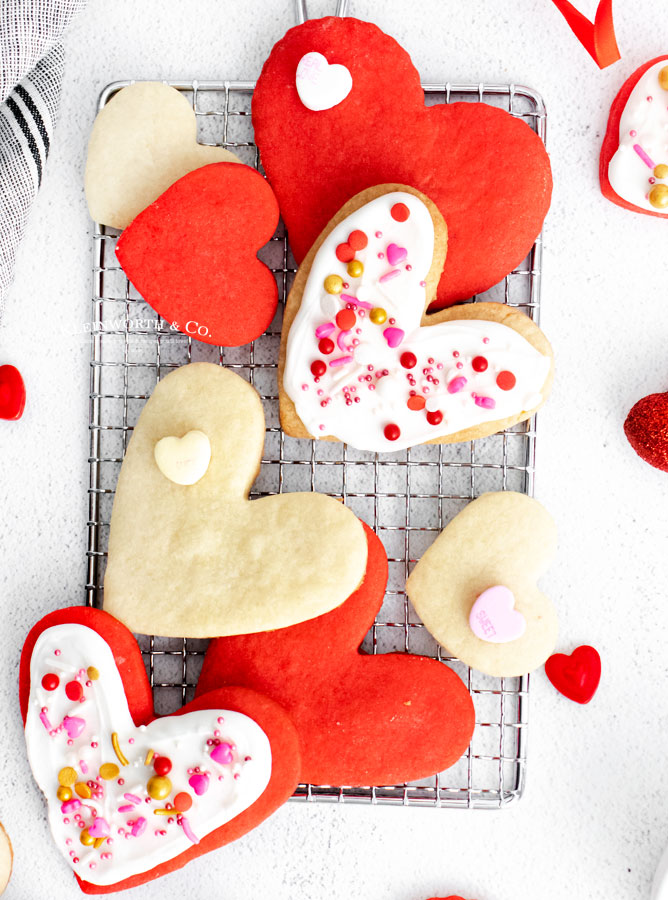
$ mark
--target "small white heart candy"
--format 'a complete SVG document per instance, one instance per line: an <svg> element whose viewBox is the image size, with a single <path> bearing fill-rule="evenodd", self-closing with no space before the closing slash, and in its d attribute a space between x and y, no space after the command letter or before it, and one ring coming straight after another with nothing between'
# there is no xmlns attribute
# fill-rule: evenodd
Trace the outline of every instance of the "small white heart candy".
<svg viewBox="0 0 668 900"><path fill-rule="evenodd" d="M192 430L180 438L175 436L167 436L157 442L154 449L154 455L157 466L165 477L176 484L185 485L192 485L199 481L207 471L211 457L211 446L208 436L199 430Z"/></svg>
<svg viewBox="0 0 668 900"><path fill-rule="evenodd" d="M304 106L313 111L321 111L332 108L342 102L348 95L352 88L352 77L349 70L345 66L338 64L329 64L324 56L317 52L309 52L302 57L297 67L296 74L296 86L300 99Z"/></svg>

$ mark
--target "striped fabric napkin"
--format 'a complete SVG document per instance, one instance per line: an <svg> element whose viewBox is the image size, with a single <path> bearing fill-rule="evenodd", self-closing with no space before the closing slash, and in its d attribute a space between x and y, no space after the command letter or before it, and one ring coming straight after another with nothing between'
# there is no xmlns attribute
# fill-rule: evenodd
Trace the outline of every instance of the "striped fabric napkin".
<svg viewBox="0 0 668 900"><path fill-rule="evenodd" d="M64 52L60 40L65 30L74 17L84 9L87 0L0 0L0 324L7 292L12 280L16 251L23 234L33 200L41 183L51 143L59 101L64 65Z"/></svg>

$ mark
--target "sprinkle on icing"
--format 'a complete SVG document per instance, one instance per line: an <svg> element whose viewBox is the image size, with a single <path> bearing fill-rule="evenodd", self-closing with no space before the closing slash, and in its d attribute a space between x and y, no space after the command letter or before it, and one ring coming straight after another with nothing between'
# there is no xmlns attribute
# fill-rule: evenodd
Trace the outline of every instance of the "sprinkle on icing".
<svg viewBox="0 0 668 900"><path fill-rule="evenodd" d="M157 866L183 852L252 804L264 790L271 775L271 753L268 738L255 722L240 713L211 709L158 719L146 726L134 727L122 683L109 645L93 629L71 624L46 629L36 641L31 660L31 686L25 733L28 755L36 780L47 798L50 825L56 844L79 877L96 885L110 885ZM98 677L86 680L81 699L71 700L66 691L66 685L85 677L92 664ZM48 673L57 673L60 685L42 684ZM49 718L50 728L45 728L42 717ZM62 651L56 658L54 647Z"/></svg>
<svg viewBox="0 0 668 900"><path fill-rule="evenodd" d="M394 192L374 199L337 225L322 244L312 264L300 306L288 336L283 384L307 430L317 436L332 435L362 450L392 451L534 409L541 401L540 393L550 368L550 361L514 330L497 322L471 319L454 320L433 326L419 327L426 301L426 277L432 262L434 230L430 212L419 198L406 192ZM353 261L363 263L362 275L339 295L328 294L326 285L343 276ZM328 354L329 344L322 346L323 336L340 352ZM323 298L334 303L323 311Z"/></svg>

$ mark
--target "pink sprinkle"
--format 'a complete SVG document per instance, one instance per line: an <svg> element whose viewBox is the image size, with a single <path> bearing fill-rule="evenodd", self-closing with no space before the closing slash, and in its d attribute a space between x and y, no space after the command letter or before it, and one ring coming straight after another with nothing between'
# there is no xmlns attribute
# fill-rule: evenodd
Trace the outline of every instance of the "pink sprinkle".
<svg viewBox="0 0 668 900"><path fill-rule="evenodd" d="M182 816L179 823L183 829L184 832L190 841L195 844L199 844L199 840L193 832L186 817Z"/></svg>
<svg viewBox="0 0 668 900"><path fill-rule="evenodd" d="M646 165L651 169L655 169L655 164L648 155L642 147L638 144L634 144L633 149Z"/></svg>
<svg viewBox="0 0 668 900"><path fill-rule="evenodd" d="M348 348L345 342L350 334L352 330L346 330L340 332L337 338L337 345L342 352L347 352Z"/></svg>
<svg viewBox="0 0 668 900"><path fill-rule="evenodd" d="M326 430L325 429L325 425L324 424L320 424L319 426L319 430L322 431ZM219 780L221 780L220 778Z"/></svg>
<svg viewBox="0 0 668 900"><path fill-rule="evenodd" d="M452 394L460 392L467 384L467 379L463 376L457 376L448 383L447 388L448 392Z"/></svg>
<svg viewBox="0 0 668 900"><path fill-rule="evenodd" d="M653 100L653 96L649 95L651 96L647 96L647 102L652 102Z"/></svg>
<svg viewBox="0 0 668 900"><path fill-rule="evenodd" d="M650 184L654 184L656 180L654 177L650 177L648 180Z"/></svg>
<svg viewBox="0 0 668 900"><path fill-rule="evenodd" d="M94 862L89 863L89 867L92 871L93 870L97 867L97 863L93 861Z"/></svg>
<svg viewBox="0 0 668 900"><path fill-rule="evenodd" d="M458 363L457 361L456 368L458 369L462 369L464 364L462 363L464 362L459 361Z"/></svg>
<svg viewBox="0 0 668 900"><path fill-rule="evenodd" d="M217 718L218 725L219 724L223 724L224 722L224 717L221 716Z"/></svg>
<svg viewBox="0 0 668 900"><path fill-rule="evenodd" d="M139 817L136 821L132 827L132 835L136 837L140 836L146 830L147 820L143 817Z"/></svg>
<svg viewBox="0 0 668 900"><path fill-rule="evenodd" d="M88 766L84 760L80 760L79 762L79 766L83 774L87 774L88 770Z"/></svg>
<svg viewBox="0 0 668 900"><path fill-rule="evenodd" d="M39 714L39 718L42 723L47 731L52 731L52 727L44 709L42 709Z"/></svg>
<svg viewBox="0 0 668 900"><path fill-rule="evenodd" d="M133 737L131 737L128 739L128 743L131 745L134 744L135 740Z"/></svg>
<svg viewBox="0 0 668 900"><path fill-rule="evenodd" d="M332 367L339 367L353 362L353 356L347 355L331 360L329 364L331 368Z"/></svg>
<svg viewBox="0 0 668 900"><path fill-rule="evenodd" d="M377 238L381 238L382 236L382 232L380 231L376 231L375 233L375 237Z"/></svg>
<svg viewBox="0 0 668 900"><path fill-rule="evenodd" d="M120 785L118 786L122 786L125 784L125 780L123 778L119 778L116 782Z"/></svg>
<svg viewBox="0 0 668 900"><path fill-rule="evenodd" d="M475 396L475 404L480 407L487 409L494 409L496 405L495 399L489 397Z"/></svg>
<svg viewBox="0 0 668 900"><path fill-rule="evenodd" d="M224 765L231 763L233 761L232 748L230 744L226 742L220 742L212 751L210 755L213 760L219 764Z"/></svg>
<svg viewBox="0 0 668 900"><path fill-rule="evenodd" d="M307 391L309 388L308 384L304 384L306 383L302 384L302 391Z"/></svg>
<svg viewBox="0 0 668 900"><path fill-rule="evenodd" d="M422 280L424 281L420 281L420 283L419 283L421 287L425 287L426 285L426 281Z"/></svg>
<svg viewBox="0 0 668 900"><path fill-rule="evenodd" d="M59 656L61 655L61 651L60 649L56 649L54 652L54 655L58 657Z"/></svg>
<svg viewBox="0 0 668 900"><path fill-rule="evenodd" d="M64 802L61 806L61 813L66 814L72 813L81 808L81 802L77 799L73 799Z"/></svg>
<svg viewBox="0 0 668 900"><path fill-rule="evenodd" d="M315 332L315 336L319 339L327 336L332 333L335 329L335 325L331 322L327 322L317 327Z"/></svg>
<svg viewBox="0 0 668 900"><path fill-rule="evenodd" d="M483 337L483 342L484 344L488 344L490 340L488 337Z"/></svg>
<svg viewBox="0 0 668 900"><path fill-rule="evenodd" d="M384 330L383 333L389 347L394 348L398 347L401 343L406 333L401 328L389 327Z"/></svg>
<svg viewBox="0 0 668 900"><path fill-rule="evenodd" d="M383 258L384 260L384 253L380 252L377 254L377 258L382 260Z"/></svg>
<svg viewBox="0 0 668 900"><path fill-rule="evenodd" d="M375 385L371 384L369 384L368 387L369 390L371 391L375 390Z"/></svg>
<svg viewBox="0 0 668 900"><path fill-rule="evenodd" d="M134 809L133 805L128 804L119 807L117 812L123 813L132 812Z"/></svg>
<svg viewBox="0 0 668 900"><path fill-rule="evenodd" d="M379 281L381 283L385 283L395 278L401 274L401 270L397 269L392 269L380 278Z"/></svg>
<svg viewBox="0 0 668 900"><path fill-rule="evenodd" d="M352 308L361 307L361 308L369 310L373 308L373 304L365 301L362 301L350 295L345 294L341 294L341 298L348 305Z"/></svg>
<svg viewBox="0 0 668 900"><path fill-rule="evenodd" d="M112 854L107 852L101 854L101 859L106 860L108 860L112 858Z"/></svg>
<svg viewBox="0 0 668 900"><path fill-rule="evenodd" d="M408 263L405 267L406 271L408 271L408 272L412 271L412 266L409 264Z"/></svg>

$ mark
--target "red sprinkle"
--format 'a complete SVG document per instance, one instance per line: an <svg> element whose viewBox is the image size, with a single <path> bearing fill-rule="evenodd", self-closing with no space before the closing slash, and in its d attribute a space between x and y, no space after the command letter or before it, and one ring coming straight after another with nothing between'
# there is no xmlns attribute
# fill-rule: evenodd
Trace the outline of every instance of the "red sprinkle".
<svg viewBox="0 0 668 900"><path fill-rule="evenodd" d="M332 353L335 347L334 342L329 338L324 338L319 341L318 348L321 353L325 355L328 355Z"/></svg>
<svg viewBox="0 0 668 900"><path fill-rule="evenodd" d="M54 673L48 673L43 676L41 683L43 688L48 691L53 691L58 687L59 683L59 677Z"/></svg>
<svg viewBox="0 0 668 900"><path fill-rule="evenodd" d="M395 424L392 423L385 426L384 430L384 434L385 438L389 441L395 441L399 438L401 433L399 427Z"/></svg>
<svg viewBox="0 0 668 900"><path fill-rule="evenodd" d="M337 325L343 332L351 329L355 326L356 318L355 313L350 309L345 308L339 311L336 316L335 320Z"/></svg>
<svg viewBox="0 0 668 900"><path fill-rule="evenodd" d="M508 391L513 389L516 383L516 378L512 372L505 370L497 374L496 383L501 390Z"/></svg>
<svg viewBox="0 0 668 900"><path fill-rule="evenodd" d="M349 243L341 243L336 248L335 254L338 260L342 262L349 262L355 257L355 252Z"/></svg>
<svg viewBox="0 0 668 900"><path fill-rule="evenodd" d="M174 799L174 807L180 812L187 812L192 806L192 797L186 792L179 792Z"/></svg>
<svg viewBox="0 0 668 900"><path fill-rule="evenodd" d="M154 756L153 767L157 775L162 776L168 775L172 768L172 762L167 756Z"/></svg>
<svg viewBox="0 0 668 900"><path fill-rule="evenodd" d="M416 411L422 410L425 406L426 401L425 401L424 397L415 395L410 397L407 402L407 405L409 409Z"/></svg>
<svg viewBox="0 0 668 900"><path fill-rule="evenodd" d="M417 359L415 355L411 352L403 352L400 358L401 365L405 368L410 369L414 368L417 363Z"/></svg>
<svg viewBox="0 0 668 900"><path fill-rule="evenodd" d="M410 211L408 207L403 203L397 203L392 206L390 213L392 217L395 221L402 222L406 221L410 215Z"/></svg>
<svg viewBox="0 0 668 900"><path fill-rule="evenodd" d="M315 360L311 365L310 369L312 374L316 377L322 376L326 372L327 368L326 363L322 360Z"/></svg>
<svg viewBox="0 0 668 900"><path fill-rule="evenodd" d="M443 418L443 413L439 410L432 411L428 411L426 416L428 423L432 425L438 425L442 422Z"/></svg>
<svg viewBox="0 0 668 900"><path fill-rule="evenodd" d="M361 230L355 230L348 236L348 245L355 251L363 250L368 244L368 239L365 233Z"/></svg>
<svg viewBox="0 0 668 900"><path fill-rule="evenodd" d="M71 681L67 683L65 690L67 698L74 702L80 700L83 696L83 686L77 681Z"/></svg>
<svg viewBox="0 0 668 900"><path fill-rule="evenodd" d="M484 372L488 367L488 362L486 358L482 356L476 356L472 361L472 368L477 372Z"/></svg>

